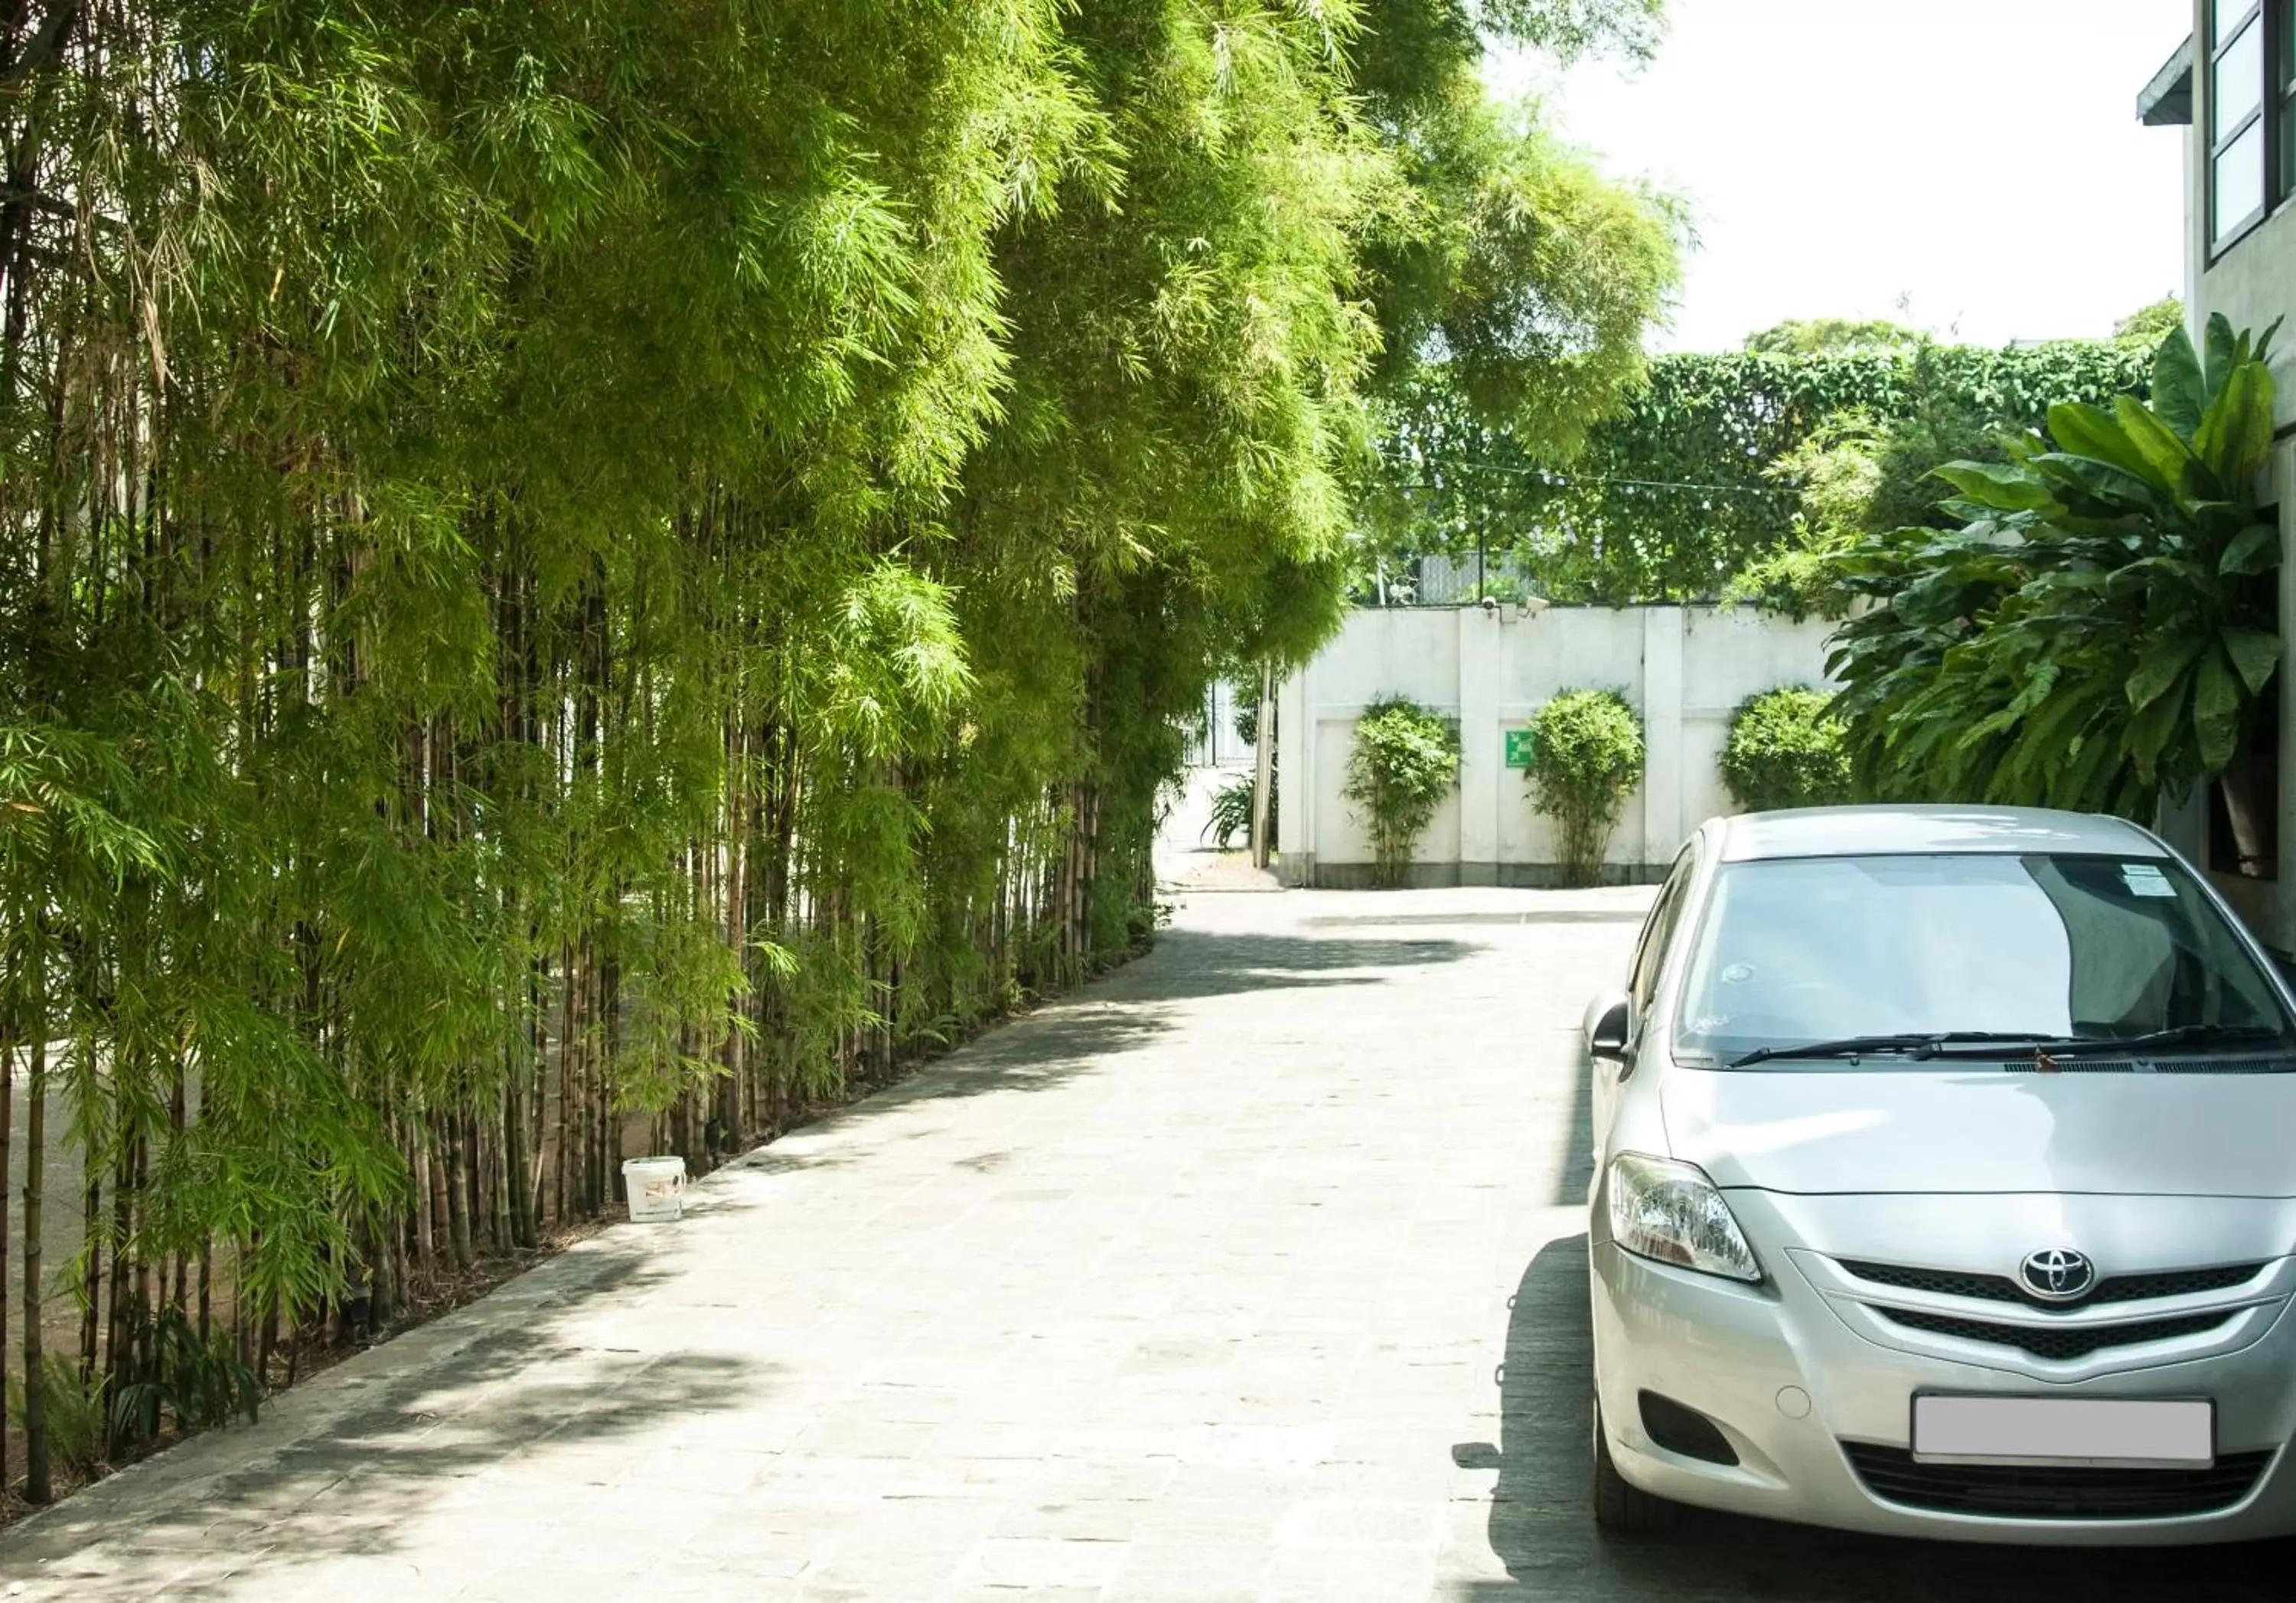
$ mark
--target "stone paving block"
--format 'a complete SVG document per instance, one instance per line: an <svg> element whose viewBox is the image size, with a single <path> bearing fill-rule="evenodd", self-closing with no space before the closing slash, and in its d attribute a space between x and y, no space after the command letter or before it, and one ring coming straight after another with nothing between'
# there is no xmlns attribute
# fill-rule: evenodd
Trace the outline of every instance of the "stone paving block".
<svg viewBox="0 0 2296 1603"><path fill-rule="evenodd" d="M1105 1586L1122 1567L1129 1555L1126 1541L1025 1536L996 1536L982 1541L971 1556L959 1581L965 1587L1025 1591L1098 1589Z"/></svg>
<svg viewBox="0 0 2296 1603"><path fill-rule="evenodd" d="M1142 1535L1128 1547L1123 1564L1105 1585L1109 1603L1171 1603L1182 1599L1200 1603L1234 1599L1258 1599L1273 1560L1273 1549L1258 1543L1234 1544L1206 1541L1151 1541Z"/></svg>

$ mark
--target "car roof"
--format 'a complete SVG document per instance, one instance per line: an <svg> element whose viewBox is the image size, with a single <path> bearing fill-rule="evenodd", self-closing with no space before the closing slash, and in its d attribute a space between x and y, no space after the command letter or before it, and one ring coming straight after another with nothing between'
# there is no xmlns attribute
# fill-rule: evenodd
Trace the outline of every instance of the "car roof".
<svg viewBox="0 0 2296 1603"><path fill-rule="evenodd" d="M1954 805L1824 808L1749 814L1719 821L1721 861L1835 856L1980 852L2091 853L2128 857L2165 858L2170 854L2153 835L2118 818L2041 810Z"/></svg>

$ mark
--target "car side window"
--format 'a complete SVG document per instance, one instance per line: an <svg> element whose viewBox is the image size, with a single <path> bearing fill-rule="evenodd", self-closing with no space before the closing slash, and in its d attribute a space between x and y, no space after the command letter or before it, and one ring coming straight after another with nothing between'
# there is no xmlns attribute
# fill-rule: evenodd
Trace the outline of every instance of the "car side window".
<svg viewBox="0 0 2296 1603"><path fill-rule="evenodd" d="M1678 858L1644 927L1635 960L1630 984L1634 1016L1637 1032L1653 1000L1666 949L1685 900L1693 866L1693 849L1686 847Z"/></svg>

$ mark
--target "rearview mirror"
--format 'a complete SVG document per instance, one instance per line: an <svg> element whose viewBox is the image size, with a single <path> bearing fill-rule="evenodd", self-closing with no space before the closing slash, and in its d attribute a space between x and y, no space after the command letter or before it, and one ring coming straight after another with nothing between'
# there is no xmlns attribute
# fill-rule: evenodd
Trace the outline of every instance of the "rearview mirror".
<svg viewBox="0 0 2296 1603"><path fill-rule="evenodd" d="M1624 1062L1627 1054L1631 1011L1630 999L1623 993L1609 993L1597 997L1587 1007L1582 1027L1587 1054L1595 1061Z"/></svg>

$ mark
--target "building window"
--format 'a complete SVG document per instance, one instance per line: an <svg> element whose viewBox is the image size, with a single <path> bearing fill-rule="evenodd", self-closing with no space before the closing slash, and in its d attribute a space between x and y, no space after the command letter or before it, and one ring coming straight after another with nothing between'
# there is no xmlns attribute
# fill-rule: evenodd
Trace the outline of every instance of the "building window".
<svg viewBox="0 0 2296 1603"><path fill-rule="evenodd" d="M2278 127L2278 171L2282 194L2296 192L2296 0L2280 0L2277 21L2275 81Z"/></svg>
<svg viewBox="0 0 2296 1603"><path fill-rule="evenodd" d="M2206 62L2210 243L2212 255L2221 253L2296 190L2296 0L2209 0Z"/></svg>

